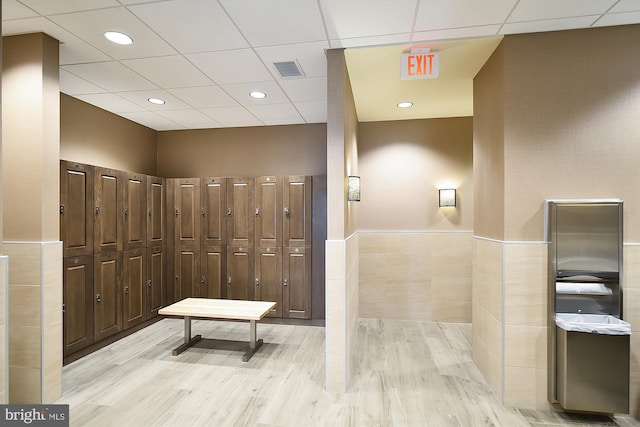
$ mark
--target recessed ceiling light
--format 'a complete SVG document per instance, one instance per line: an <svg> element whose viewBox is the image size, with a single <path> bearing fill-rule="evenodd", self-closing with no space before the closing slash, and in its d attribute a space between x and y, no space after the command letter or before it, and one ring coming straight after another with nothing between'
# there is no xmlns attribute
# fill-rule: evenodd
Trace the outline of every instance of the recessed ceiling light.
<svg viewBox="0 0 640 427"><path fill-rule="evenodd" d="M155 98L148 98L148 102L149 102L156 105L163 105L166 103L163 99Z"/></svg>
<svg viewBox="0 0 640 427"><path fill-rule="evenodd" d="M400 108L408 108L414 105L412 104L414 103L407 101L405 102L401 102L397 104L397 107Z"/></svg>
<svg viewBox="0 0 640 427"><path fill-rule="evenodd" d="M105 38L114 43L122 45L128 45L133 43L133 39L129 36L126 34L120 32L112 31L108 31L104 33Z"/></svg>
<svg viewBox="0 0 640 427"><path fill-rule="evenodd" d="M253 91L249 93L250 96L256 99L262 99L266 97L267 96L266 93L259 91Z"/></svg>

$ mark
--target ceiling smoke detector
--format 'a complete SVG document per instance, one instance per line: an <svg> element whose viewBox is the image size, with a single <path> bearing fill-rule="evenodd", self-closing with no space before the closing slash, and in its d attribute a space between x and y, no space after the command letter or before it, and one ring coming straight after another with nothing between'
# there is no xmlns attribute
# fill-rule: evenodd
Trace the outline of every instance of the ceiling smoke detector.
<svg viewBox="0 0 640 427"><path fill-rule="evenodd" d="M294 60L295 61L275 62L273 63L276 69L282 78L288 78L305 77L298 63Z"/></svg>

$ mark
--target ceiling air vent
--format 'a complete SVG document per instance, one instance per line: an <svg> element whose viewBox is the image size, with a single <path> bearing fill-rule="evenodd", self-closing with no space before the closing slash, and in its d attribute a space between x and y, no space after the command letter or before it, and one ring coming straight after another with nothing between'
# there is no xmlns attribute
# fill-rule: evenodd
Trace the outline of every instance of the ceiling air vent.
<svg viewBox="0 0 640 427"><path fill-rule="evenodd" d="M284 62L274 62L275 67L282 78L286 78L305 77L301 70L297 61L286 61Z"/></svg>

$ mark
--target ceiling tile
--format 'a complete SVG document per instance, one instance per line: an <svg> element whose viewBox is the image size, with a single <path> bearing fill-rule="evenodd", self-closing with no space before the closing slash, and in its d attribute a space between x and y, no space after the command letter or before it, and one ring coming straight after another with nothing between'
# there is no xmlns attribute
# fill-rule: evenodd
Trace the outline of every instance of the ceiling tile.
<svg viewBox="0 0 640 427"><path fill-rule="evenodd" d="M232 106L238 106L238 103L218 86L206 86L202 87L181 88L171 89L167 89L170 93L179 98L186 103L198 109L203 108L225 107Z"/></svg>
<svg viewBox="0 0 640 427"><path fill-rule="evenodd" d="M609 13L604 16L593 25L595 26L605 26L620 25L635 24L640 22L640 10L635 12L619 13Z"/></svg>
<svg viewBox="0 0 640 427"><path fill-rule="evenodd" d="M494 0L481 2L468 0L422 0L419 7L415 27L415 31L421 31L438 30L452 28L480 26L495 24L499 24L505 21L518 0Z"/></svg>
<svg viewBox="0 0 640 427"><path fill-rule="evenodd" d="M272 80L272 76L264 66L252 49L237 50L192 54L186 55L186 57L219 85L259 81L265 81Z"/></svg>
<svg viewBox="0 0 640 427"><path fill-rule="evenodd" d="M260 82L244 83L228 85L223 85L220 87L242 105L255 105L276 104L289 102L286 95L277 83L273 81L267 81L265 82ZM267 97L262 99L256 99L249 96L250 91L261 91L267 94Z"/></svg>
<svg viewBox="0 0 640 427"><path fill-rule="evenodd" d="M37 17L38 13L28 8L16 0L2 0L2 17L3 21L32 17ZM3 22L3 28L6 23ZM4 34L4 28L3 29Z"/></svg>
<svg viewBox="0 0 640 427"><path fill-rule="evenodd" d="M121 63L161 87L168 88L173 88L208 85L212 83L210 79L196 67L179 54L173 56L136 59L120 61Z"/></svg>
<svg viewBox="0 0 640 427"><path fill-rule="evenodd" d="M274 62L280 62L296 60L306 77L317 77L326 76L327 72L327 66L325 50L329 48L329 43L326 41L320 42L286 45L255 48L255 50L258 55L267 66L274 78L278 80L282 78L273 65Z"/></svg>
<svg viewBox="0 0 640 427"><path fill-rule="evenodd" d="M82 11L120 6L120 3L116 0L21 0L21 2L39 13L43 15L59 14Z"/></svg>
<svg viewBox="0 0 640 427"><path fill-rule="evenodd" d="M198 110L174 110L172 111L157 111L156 113L161 116L186 128L191 129L200 128L198 129L207 128L219 128L224 126Z"/></svg>
<svg viewBox="0 0 640 427"><path fill-rule="evenodd" d="M330 41L331 48L346 48L381 45L404 43L410 42L411 38L411 33L404 33L402 34L398 34L382 36L377 36L354 38L349 38L333 40Z"/></svg>
<svg viewBox="0 0 640 427"><path fill-rule="evenodd" d="M616 3L614 7L609 10L609 13L629 12L636 11L640 11L640 0L621 0ZM634 22L638 22L637 20Z"/></svg>
<svg viewBox="0 0 640 427"><path fill-rule="evenodd" d="M283 80L279 83L292 102L326 101L327 97L327 77L319 77L318 78L296 79Z"/></svg>
<svg viewBox="0 0 640 427"><path fill-rule="evenodd" d="M327 40L321 15L316 0L272 0L268 1L260 0L220 0L222 5L237 26L252 46L263 46Z"/></svg>
<svg viewBox="0 0 640 427"><path fill-rule="evenodd" d="M174 110L191 109L191 107L166 91L159 89L154 90L135 91L125 92L116 92L116 94L123 98L128 100L147 110L153 111ZM166 103L162 105L156 105L148 102L148 98L158 98L164 100Z"/></svg>
<svg viewBox="0 0 640 427"><path fill-rule="evenodd" d="M59 78L60 80L60 91L69 95L104 93L108 91L72 74L64 70L60 70Z"/></svg>
<svg viewBox="0 0 640 427"><path fill-rule="evenodd" d="M302 116L307 123L327 123L327 101L316 101L314 102L305 102L295 103L294 106Z"/></svg>
<svg viewBox="0 0 640 427"><path fill-rule="evenodd" d="M420 32L414 33L412 41L415 42L435 40L457 39L464 38L472 38L490 36L495 36L500 29L501 25L496 23L495 25L490 25L471 27L458 28Z"/></svg>
<svg viewBox="0 0 640 427"><path fill-rule="evenodd" d="M263 123L243 107L226 107L224 108L211 108L201 109L201 111L218 122L226 126L234 126L238 124L243 126L252 125L261 126Z"/></svg>
<svg viewBox="0 0 640 427"><path fill-rule="evenodd" d="M190 53L210 51L235 49L248 47L247 42L224 11L216 1L206 0L175 0L171 1L133 6L129 8L136 15L147 22L150 27L175 48L182 53Z"/></svg>
<svg viewBox="0 0 640 427"><path fill-rule="evenodd" d="M147 26L124 7L105 9L50 16L49 18L56 23L115 59L142 58L147 57L172 55L178 53ZM135 42L130 45L117 45L107 40L104 36L105 31L120 31L132 37Z"/></svg>
<svg viewBox="0 0 640 427"><path fill-rule="evenodd" d="M132 112L130 113L122 113L120 115L130 120L148 127L159 131L178 130L185 129L185 127L176 123L153 112Z"/></svg>
<svg viewBox="0 0 640 427"><path fill-rule="evenodd" d="M75 97L79 99L103 109L116 113L145 111L143 108L112 93L106 93L102 94L88 94L76 95Z"/></svg>
<svg viewBox="0 0 640 427"><path fill-rule="evenodd" d="M300 123L304 123L304 121L298 112L290 103L285 104L255 105L247 106L248 110L266 125L282 124L287 123L291 124Z"/></svg>
<svg viewBox="0 0 640 427"><path fill-rule="evenodd" d="M502 34L513 34L552 31L565 30L579 28L588 27L598 19L600 15L591 16L556 19L525 22L520 22L508 23L503 26L500 32Z"/></svg>
<svg viewBox="0 0 640 427"><path fill-rule="evenodd" d="M416 0L369 0L365 2L359 1L329 0L320 0L320 2L330 39L340 39L407 33L411 32L416 6Z"/></svg>
<svg viewBox="0 0 640 427"><path fill-rule="evenodd" d="M111 61L112 62L105 62L84 64L66 65L61 68L107 90L115 92L140 90L155 89L155 85L119 63Z"/></svg>
<svg viewBox="0 0 640 427"><path fill-rule="evenodd" d="M508 20L508 22L516 22L551 19L588 15L593 15L605 13L617 0L565 0L561 1L553 0L520 0Z"/></svg>

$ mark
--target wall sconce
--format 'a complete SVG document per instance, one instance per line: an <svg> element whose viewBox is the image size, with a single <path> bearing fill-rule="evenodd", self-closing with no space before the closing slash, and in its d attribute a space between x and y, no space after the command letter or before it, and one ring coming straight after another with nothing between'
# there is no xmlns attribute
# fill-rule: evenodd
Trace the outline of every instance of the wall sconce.
<svg viewBox="0 0 640 427"><path fill-rule="evenodd" d="M348 201L360 201L360 176L348 176Z"/></svg>
<svg viewBox="0 0 640 427"><path fill-rule="evenodd" d="M456 189L439 189L439 207L456 207Z"/></svg>

